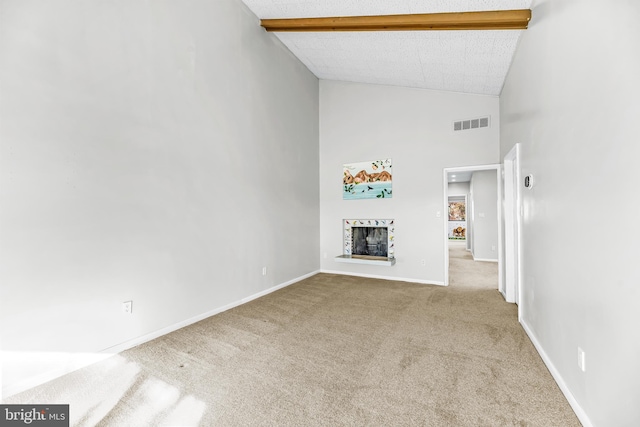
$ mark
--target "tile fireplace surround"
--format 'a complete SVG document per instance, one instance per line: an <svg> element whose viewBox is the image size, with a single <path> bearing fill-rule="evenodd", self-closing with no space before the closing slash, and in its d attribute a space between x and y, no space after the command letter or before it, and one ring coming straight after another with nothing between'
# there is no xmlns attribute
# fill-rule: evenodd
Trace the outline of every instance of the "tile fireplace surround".
<svg viewBox="0 0 640 427"><path fill-rule="evenodd" d="M343 247L343 254L335 258L336 262L391 266L395 265L395 246L394 237L395 225L393 219L345 219L343 222L343 234L344 238ZM358 232L357 228L362 228L368 231ZM368 247L375 255L369 255ZM386 233L386 241L383 239Z"/></svg>

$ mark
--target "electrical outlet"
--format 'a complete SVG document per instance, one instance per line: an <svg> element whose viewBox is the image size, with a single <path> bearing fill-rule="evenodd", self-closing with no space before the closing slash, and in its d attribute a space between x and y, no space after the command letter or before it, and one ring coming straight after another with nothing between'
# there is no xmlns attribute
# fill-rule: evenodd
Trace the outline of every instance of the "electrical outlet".
<svg viewBox="0 0 640 427"><path fill-rule="evenodd" d="M492 252L493 251L496 251L496 246L495 245L491 247Z"/></svg>
<svg viewBox="0 0 640 427"><path fill-rule="evenodd" d="M128 314L132 314L132 301L127 301L122 303L122 310L123 312Z"/></svg>
<svg viewBox="0 0 640 427"><path fill-rule="evenodd" d="M426 266L426 261L427 260L423 259L421 260L420 261L420 265L422 266Z"/></svg>
<svg viewBox="0 0 640 427"><path fill-rule="evenodd" d="M327 253L325 251L323 255L324 259L328 258L327 257Z"/></svg>
<svg viewBox="0 0 640 427"><path fill-rule="evenodd" d="M578 365L580 369L584 372L586 371L586 354L582 348L578 347Z"/></svg>
<svg viewBox="0 0 640 427"><path fill-rule="evenodd" d="M441 211L437 211L436 213L436 217L439 218L442 216Z"/></svg>
<svg viewBox="0 0 640 427"><path fill-rule="evenodd" d="M262 275L265 276L267 275L267 268L266 266L262 268Z"/></svg>

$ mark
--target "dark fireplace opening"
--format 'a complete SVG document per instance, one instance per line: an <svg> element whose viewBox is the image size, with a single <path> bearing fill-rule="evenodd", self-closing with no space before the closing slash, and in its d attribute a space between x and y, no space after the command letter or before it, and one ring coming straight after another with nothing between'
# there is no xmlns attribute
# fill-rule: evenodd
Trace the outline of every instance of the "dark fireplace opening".
<svg viewBox="0 0 640 427"><path fill-rule="evenodd" d="M388 257L388 231L386 227L352 227L352 255L360 255L384 257Z"/></svg>

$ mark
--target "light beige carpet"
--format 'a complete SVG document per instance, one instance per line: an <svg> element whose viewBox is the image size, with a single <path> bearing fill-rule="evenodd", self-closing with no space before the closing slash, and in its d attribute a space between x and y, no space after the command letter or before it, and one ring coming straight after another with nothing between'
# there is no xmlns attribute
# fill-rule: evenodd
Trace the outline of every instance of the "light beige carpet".
<svg viewBox="0 0 640 427"><path fill-rule="evenodd" d="M516 306L504 302L496 289L479 289L461 286L443 287L325 274L318 275L135 348L107 360L8 399L6 403L70 403L73 425L136 426L186 425L219 426L580 426L579 422L516 319Z"/></svg>
<svg viewBox="0 0 640 427"><path fill-rule="evenodd" d="M456 286L469 287L479 289L498 289L498 262L474 261L470 251L466 251L466 246L464 242L449 242L449 282L450 286Z"/></svg>

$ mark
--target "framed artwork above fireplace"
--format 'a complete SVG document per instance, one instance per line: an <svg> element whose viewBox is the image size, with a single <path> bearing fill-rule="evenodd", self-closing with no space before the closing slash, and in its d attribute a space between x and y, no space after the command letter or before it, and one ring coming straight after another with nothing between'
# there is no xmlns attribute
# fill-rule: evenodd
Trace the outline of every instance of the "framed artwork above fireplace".
<svg viewBox="0 0 640 427"><path fill-rule="evenodd" d="M373 199L381 199L392 198L392 180L393 176L392 159L384 159L347 164L343 165L343 200Z"/></svg>

